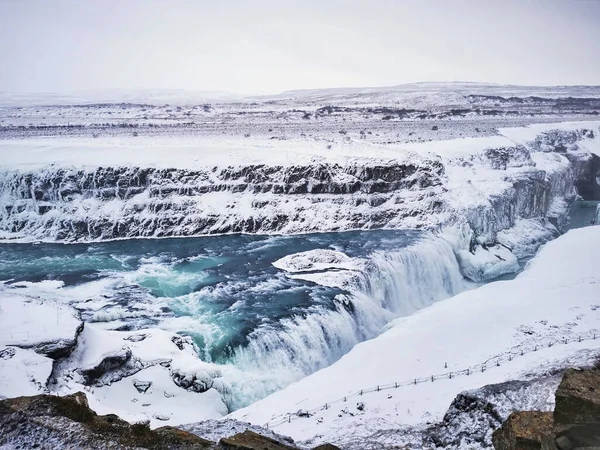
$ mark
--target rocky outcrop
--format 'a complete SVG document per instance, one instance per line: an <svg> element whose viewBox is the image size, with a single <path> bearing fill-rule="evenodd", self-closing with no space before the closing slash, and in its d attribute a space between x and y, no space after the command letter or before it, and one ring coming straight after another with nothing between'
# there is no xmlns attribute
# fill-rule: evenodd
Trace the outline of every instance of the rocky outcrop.
<svg viewBox="0 0 600 450"><path fill-rule="evenodd" d="M429 448L490 448L492 444L492 434L512 412L521 408L546 408L545 400L555 391L560 380L558 376L553 375L527 381L511 381L498 384L488 385L478 389L460 393L452 402L442 421L422 431L417 441L418 445Z"/></svg>
<svg viewBox="0 0 600 450"><path fill-rule="evenodd" d="M292 444L288 445L276 440L254 432L250 430L247 430L242 433L239 433L229 438L222 438L219 442L219 447L225 450L292 450L299 448ZM324 444L312 449L315 450L340 450L338 447L331 444Z"/></svg>
<svg viewBox="0 0 600 450"><path fill-rule="evenodd" d="M248 430L238 434L229 438L222 438L219 442L219 446L226 450L293 450L298 448L295 446L289 446L268 437L263 436L252 431Z"/></svg>
<svg viewBox="0 0 600 450"><path fill-rule="evenodd" d="M494 447L498 450L549 450L554 448L553 429L553 420L551 412L527 411L512 413L497 432L494 433Z"/></svg>
<svg viewBox="0 0 600 450"><path fill-rule="evenodd" d="M10 399L0 401L0 445L9 448L37 448L44 449L67 448L122 449L204 449L209 450L218 448L215 444L190 433L170 427L152 430L145 424L130 424L113 415L99 416L89 408L85 394L78 393L63 397L43 395Z"/></svg>
<svg viewBox="0 0 600 450"><path fill-rule="evenodd" d="M553 413L536 411L515 412L504 422L501 428L494 432L493 439L494 447L498 450L524 450L535 449L552 450L556 449L565 450L600 448L600 370L596 369L582 370L569 369L565 374L556 393L556 405Z"/></svg>
<svg viewBox="0 0 600 450"><path fill-rule="evenodd" d="M75 330L74 334L72 338L60 339L44 342L37 343L33 348L36 353L44 355L54 360L65 358L72 353L77 344L77 338L84 328L84 324L82 321L79 326Z"/></svg>
<svg viewBox="0 0 600 450"><path fill-rule="evenodd" d="M0 338L0 351L3 346L12 346L32 350L39 354L55 360L66 357L73 351L77 344L79 336L83 330L84 325L77 311L70 306L50 300L43 301L38 298L13 292L3 295L0 299L0 309L3 313L0 317L0 328L3 332ZM54 317L53 321L47 321L47 317Z"/></svg>
<svg viewBox="0 0 600 450"><path fill-rule="evenodd" d="M600 448L600 370L572 370L567 371L556 393L556 406L554 412L554 424L556 435L556 443L561 450L569 450L582 447L593 447Z"/></svg>
<svg viewBox="0 0 600 450"><path fill-rule="evenodd" d="M571 369L567 371L556 393L556 407L554 413L554 418L557 428L561 429L572 424L600 423L600 370L588 370L584 371Z"/></svg>
<svg viewBox="0 0 600 450"><path fill-rule="evenodd" d="M576 188L579 195L585 200L600 200L600 185L598 185L598 181L600 174L600 157L595 154L585 154L575 152L564 155L572 162Z"/></svg>
<svg viewBox="0 0 600 450"><path fill-rule="evenodd" d="M496 232L513 226L518 218L547 218L553 199L574 199L576 186L584 198L600 198L597 176L600 159L580 149L580 141L597 138L591 129L556 130L543 133L531 144L485 148L470 155L451 158L447 161L437 156L414 154L402 161L395 159L354 158L341 162L314 161L288 165L268 164L246 164L197 168L103 167L88 170L51 166L31 171L11 170L0 173L0 239L38 239L70 242L140 237L193 236L228 233L281 233L285 234L379 228L437 228L464 218L482 243L493 244ZM448 178L454 164L472 171L463 176L470 179L473 170L493 170L493 178L483 182L507 186L504 190L490 194L487 202L475 201L473 206L457 210L449 188L457 183ZM556 165L561 169L547 171L537 166L532 155L536 153L556 153ZM473 190L480 191L476 181Z"/></svg>
<svg viewBox="0 0 600 450"><path fill-rule="evenodd" d="M140 237L193 236L228 233L299 233L381 228L437 228L464 218L481 243L493 244L496 232L512 227L519 218L545 218L557 213L550 210L554 199L573 199L576 195L576 187L585 199L600 198L597 176L600 166L600 158L580 149L582 141L596 138L591 129L558 130L542 133L534 142L524 145L489 147L473 153L446 159L434 155L412 154L403 161L397 159L349 158L343 162L328 162L318 159L313 162L286 165L270 164L241 164L237 166L208 166L194 169L139 167L100 167L88 170L50 166L31 171L9 170L0 173L0 239L38 239L70 242ZM458 211L450 190L460 182L470 184L473 170L490 173L491 179L473 181L473 191L488 192L487 184L504 187L490 192L486 201L474 200L473 205L458 203ZM457 166L465 172L455 178ZM541 166L535 153L545 161Z"/></svg>
<svg viewBox="0 0 600 450"><path fill-rule="evenodd" d="M129 348L125 347L119 351L106 355L93 366L77 369L83 377L87 385L93 385L100 386L113 383L125 377L130 376L142 370L145 366L141 361L132 357L132 353Z"/></svg>
<svg viewBox="0 0 600 450"><path fill-rule="evenodd" d="M172 427L162 427L151 431L147 423L131 424L114 415L98 415L89 408L86 395L80 392L64 397L45 395L0 400L0 448L34 448L45 449L68 448L93 448L99 450L124 450L157 449L186 450L289 450L298 449L291 440L286 441L274 439L249 430L221 439L218 444L188 431ZM322 450L340 450L333 445L328 444L316 448Z"/></svg>

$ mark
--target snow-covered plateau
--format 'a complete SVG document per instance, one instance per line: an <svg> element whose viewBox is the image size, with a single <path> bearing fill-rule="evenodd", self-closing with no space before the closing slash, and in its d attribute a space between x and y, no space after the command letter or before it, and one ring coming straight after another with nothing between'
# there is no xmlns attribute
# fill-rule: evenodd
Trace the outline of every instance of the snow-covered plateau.
<svg viewBox="0 0 600 450"><path fill-rule="evenodd" d="M328 441L346 448L387 448L391 446L488 448L492 431L512 410L524 408L550 409L561 367L593 364L600 338L596 341L600 236L600 217L600 126L597 88L528 88L464 84L424 84L385 89L303 91L262 98L212 99L212 103L190 104L190 97L178 93L126 102L0 97L0 397L85 391L91 408L100 413L114 413L129 421L150 421L151 426L179 425L214 440L251 422L253 429L276 431L310 447Z"/></svg>

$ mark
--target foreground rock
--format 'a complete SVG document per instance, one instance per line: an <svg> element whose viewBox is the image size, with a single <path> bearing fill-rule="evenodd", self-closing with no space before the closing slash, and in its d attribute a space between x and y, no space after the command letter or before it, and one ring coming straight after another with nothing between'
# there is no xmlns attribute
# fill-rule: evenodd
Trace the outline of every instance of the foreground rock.
<svg viewBox="0 0 600 450"><path fill-rule="evenodd" d="M219 445L225 449L230 450L244 450L248 449L265 450L292 450L297 448L296 446L286 445L275 440L261 435L249 430L228 438L224 438L219 441Z"/></svg>
<svg viewBox="0 0 600 450"><path fill-rule="evenodd" d="M190 433L170 427L152 430L145 424L130 424L113 415L101 416L89 409L86 396L82 392L63 397L43 395L31 397L22 397L0 401L0 446L20 448L39 448L43 449L58 448L130 449L213 449L218 448L215 444Z"/></svg>
<svg viewBox="0 0 600 450"><path fill-rule="evenodd" d="M529 408L536 408L546 412L535 411L540 414L553 414L547 411L551 406L547 404L547 400L556 389L560 381L559 376L551 375L528 381L520 380L485 386L479 389L461 392L453 401L441 422L429 427L423 431L421 439L407 441L426 447L451 449L454 448L490 448L492 444L492 434L514 410Z"/></svg>
<svg viewBox="0 0 600 450"><path fill-rule="evenodd" d="M552 413L548 412L532 411L526 411L524 412L516 412L510 415L499 430L494 435L494 445L497 450L506 450L517 449L524 450L547 449L555 448L553 439L554 429Z"/></svg>
<svg viewBox="0 0 600 450"><path fill-rule="evenodd" d="M99 415L90 409L85 393L78 392L64 397L45 395L0 400L0 448L34 448L45 449L68 448L93 448L97 450L112 449L140 449L215 450L219 449L242 450L281 450L298 449L290 439L287 443L246 430L233 436L220 439L218 444L181 429L166 426L152 431L146 423L130 424L113 414ZM334 450L338 448L328 444L319 449Z"/></svg>
<svg viewBox="0 0 600 450"><path fill-rule="evenodd" d="M556 444L562 450L569 450L574 448L587 447L600 448L600 370L593 370L581 371L572 369L566 373L556 393L556 407L554 413L554 424L556 436Z"/></svg>
<svg viewBox="0 0 600 450"><path fill-rule="evenodd" d="M592 449L600 448L600 370L580 370L570 369L565 374L556 394L556 405L553 413L536 411L515 412L509 416L500 429L494 433L493 438L494 447L498 450L510 450L549 449L572 450L581 448Z"/></svg>

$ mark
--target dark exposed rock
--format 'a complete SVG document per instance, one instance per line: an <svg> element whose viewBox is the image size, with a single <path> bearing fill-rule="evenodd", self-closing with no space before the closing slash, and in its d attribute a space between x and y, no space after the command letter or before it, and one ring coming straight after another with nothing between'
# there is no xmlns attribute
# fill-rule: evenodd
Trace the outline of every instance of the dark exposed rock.
<svg viewBox="0 0 600 450"><path fill-rule="evenodd" d="M260 164L196 169L121 167L101 167L90 171L52 167L30 173L13 171L3 172L0 178L0 190L6 193L6 204L0 210L0 230L15 238L24 236L63 241L81 241L139 237L193 236L226 233L287 233L392 227L436 227L436 219L443 221L454 213L445 205L446 177L444 164L436 157L419 157L414 160L341 164L318 162L293 166ZM500 195L491 196L489 205L472 207L464 216L478 238L492 240L498 231L512 227L518 218L544 218L554 197L570 199L575 195L574 185L585 199L600 198L600 186L596 183L600 158L577 150L579 141L593 138L593 130L581 129L570 132L559 130L544 133L528 147L519 145L487 149L480 154L463 158L462 165L484 165L495 170L507 170L507 180L513 186ZM572 170L548 172L536 169L529 151L560 151L572 164ZM250 207L240 208L236 195L218 214L201 207L203 195L218 192L242 193L253 200ZM102 204L113 200L120 213L104 214ZM420 201L428 195L432 195L430 209ZM352 214L353 205L362 205L360 214ZM321 113L344 111L327 106ZM515 167L528 167L517 173L506 169ZM42 217L40 207L54 209Z"/></svg>
<svg viewBox="0 0 600 450"><path fill-rule="evenodd" d="M5 360L10 359L14 356L16 352L14 348L10 347L8 347L1 350L0 351L0 360Z"/></svg>
<svg viewBox="0 0 600 450"><path fill-rule="evenodd" d="M237 434L228 438L222 438L219 442L219 447L220 447L226 450L293 450L298 448L295 446L290 446L277 441L268 437L263 436L247 429L245 432Z"/></svg>
<svg viewBox="0 0 600 450"><path fill-rule="evenodd" d="M217 445L195 435L175 428L167 427L151 430L147 424L130 424L113 415L99 416L89 408L85 394L78 393L63 397L43 395L31 397L22 397L0 401L0 446L11 448L37 448L46 449L65 448L124 449L207 449L217 449Z"/></svg>
<svg viewBox="0 0 600 450"><path fill-rule="evenodd" d="M600 448L600 369L579 370L569 369L565 373L556 393L556 402L554 412L527 411L512 413L502 426L494 432L493 439L494 447L498 450L542 449L555 450L595 449Z"/></svg>
<svg viewBox="0 0 600 450"><path fill-rule="evenodd" d="M464 392L459 394L453 401L441 424L433 429L431 435L431 439L437 446L441 447L458 446L462 440L472 443L476 442L483 443L485 436L478 436L476 430L494 428L502 421L501 417L493 404L482 396L475 393L468 392ZM467 416L471 422L467 428L463 426Z"/></svg>
<svg viewBox="0 0 600 450"><path fill-rule="evenodd" d="M228 438L232 436L237 435L249 430L278 442L285 446L294 447L295 444L292 438L278 434L269 429L232 419L212 419L204 421L188 424L178 425L178 428L188 431L206 439L214 441L218 441L222 438Z"/></svg>
<svg viewBox="0 0 600 450"><path fill-rule="evenodd" d="M600 200L600 187L597 182L600 175L600 156L593 154L586 158L584 158L576 154L566 154L567 158L573 163L575 172L576 180L575 184L579 194L585 200Z"/></svg>
<svg viewBox="0 0 600 450"><path fill-rule="evenodd" d="M76 329L72 339L62 339L53 341L37 343L34 348L37 353L45 355L52 359L57 360L69 356L77 345L77 341L79 334L83 331L84 323L82 322Z"/></svg>
<svg viewBox="0 0 600 450"><path fill-rule="evenodd" d="M531 407L531 398L536 398L535 393L545 392L551 394L556 388L558 381L556 375L535 380L527 381L511 381L498 384L488 385L478 389L460 393L453 401L441 422L430 427L422 432L424 447L453 448L463 447L486 448L492 446L492 432L497 429L510 414L521 407L527 406ZM534 403L535 406L544 406ZM538 398L544 398L543 394Z"/></svg>
<svg viewBox="0 0 600 450"><path fill-rule="evenodd" d="M600 370L576 370L572 369L567 371L556 393L556 405L554 413L554 420L558 431L575 424L598 424L600 427Z"/></svg>
<svg viewBox="0 0 600 450"><path fill-rule="evenodd" d="M398 162L387 164L362 165L358 164L317 163L309 165L285 166L259 164L236 167L210 168L196 170L125 167L102 167L91 171L54 168L28 173L14 172L6 173L0 181L0 188L13 198L0 212L0 228L15 233L25 232L37 221L36 217L55 209L57 214L49 215L38 232L43 233L44 228L54 230L56 240L112 239L122 237L150 236L156 237L234 232L275 232L286 226L298 212L282 214L278 217L264 216L260 210L261 205L256 203L256 213L249 217L236 217L233 211L231 217L222 218L199 214L195 197L214 192L272 193L278 195L306 195L312 202L333 201L331 195L360 194L364 201L376 208L382 203L380 199L371 201L370 197L384 195L389 199L396 191L416 191L442 185L445 176L443 163L434 159L415 164ZM88 217L74 216L70 213L80 203L93 198L100 202L116 200L122 203L124 209L121 216L111 217L90 213ZM137 203L134 197L143 193L143 198ZM29 214L29 219L18 215L25 212Z"/></svg>
<svg viewBox="0 0 600 450"><path fill-rule="evenodd" d="M176 345L178 349L183 351L184 349L189 348L194 348L194 342L191 336L176 335L171 338L172 342Z"/></svg>
<svg viewBox="0 0 600 450"><path fill-rule="evenodd" d="M152 385L152 381L146 381L134 380L133 383L134 386L139 393L146 393Z"/></svg>
<svg viewBox="0 0 600 450"><path fill-rule="evenodd" d="M63 397L46 395L8 399L0 399L0 448L37 448L50 450L60 448L111 450L167 449L180 450L297 450L292 439L270 433L272 437L264 436L247 429L230 437L222 438L218 444L199 436L192 431L166 426L151 431L147 423L131 424L112 414L99 415L89 408L87 398L84 393L80 392ZM336 446L325 444L315 448L321 450L340 450ZM159 420L168 420L168 416L155 416ZM217 421L208 421L209 426Z"/></svg>
<svg viewBox="0 0 600 450"><path fill-rule="evenodd" d="M552 412L526 411L512 413L500 428L494 432L493 437L494 449L499 450L548 450L555 449L554 438Z"/></svg>
<svg viewBox="0 0 600 450"><path fill-rule="evenodd" d="M142 369L144 367L132 367L135 366L134 361L132 361L132 353L130 349L124 348L122 351L106 356L94 366L89 368L79 369L79 371L84 378L87 384L92 384L100 382L99 385L104 384L101 380L111 373L117 371L126 372L126 375L121 375L116 379L111 379L108 381L115 381L122 378L123 376L130 375Z"/></svg>

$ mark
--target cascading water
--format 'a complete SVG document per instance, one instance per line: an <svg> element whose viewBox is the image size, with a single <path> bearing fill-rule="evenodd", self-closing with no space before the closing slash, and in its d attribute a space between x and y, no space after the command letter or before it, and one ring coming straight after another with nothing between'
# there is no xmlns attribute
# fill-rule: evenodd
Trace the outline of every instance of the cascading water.
<svg viewBox="0 0 600 450"><path fill-rule="evenodd" d="M217 387L230 409L238 409L336 361L358 343L377 335L389 321L457 293L466 287L451 247L445 240L430 233L411 231L369 231L281 237L249 236L227 236L180 239L121 241L103 243L63 245L51 244L0 244L0 280L39 282L49 278L62 281L65 287L42 294L69 300L79 308L85 320L107 322L103 326L115 329L155 326L191 335L198 345L200 358L214 365L222 375ZM296 271L293 267L282 270L277 263L291 255L305 255L309 264ZM328 259L338 254L343 264ZM15 269L15 261L30 261Z"/></svg>
<svg viewBox="0 0 600 450"><path fill-rule="evenodd" d="M467 285L461 274L451 246L442 238L427 233L405 248L387 251L379 249L365 257L353 259L354 269L321 271L317 272L319 282L344 288L345 293L335 296L332 309L311 306L304 314L282 320L275 326L269 324L258 328L250 334L247 345L236 349L229 363L238 368L243 368L243 374L230 374L233 380L232 390L226 393L228 406L233 410L246 405L286 385L333 363L358 343L376 336L388 322L398 317L410 314L435 302L453 295L465 289Z"/></svg>

